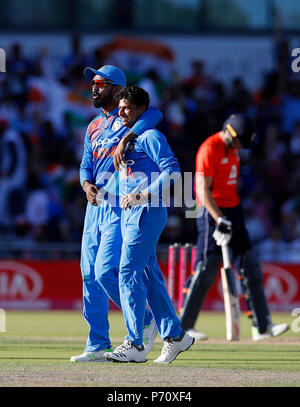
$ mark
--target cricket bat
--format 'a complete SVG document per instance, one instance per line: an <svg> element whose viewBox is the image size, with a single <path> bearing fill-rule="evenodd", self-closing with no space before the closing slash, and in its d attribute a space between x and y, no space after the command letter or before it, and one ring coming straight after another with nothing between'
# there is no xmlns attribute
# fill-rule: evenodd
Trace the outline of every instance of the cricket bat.
<svg viewBox="0 0 300 407"><path fill-rule="evenodd" d="M223 291L224 299L224 303L226 323L226 336L228 341L238 341L240 338L240 306L237 291L234 272L231 266L230 257L229 252L228 245L221 246L222 250L223 262L223 266L221 269L221 276Z"/></svg>

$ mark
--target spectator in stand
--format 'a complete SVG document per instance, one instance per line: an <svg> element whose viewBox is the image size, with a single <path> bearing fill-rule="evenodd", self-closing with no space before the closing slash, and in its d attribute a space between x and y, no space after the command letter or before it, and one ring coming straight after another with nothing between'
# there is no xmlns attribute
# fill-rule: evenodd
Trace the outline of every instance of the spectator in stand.
<svg viewBox="0 0 300 407"><path fill-rule="evenodd" d="M26 183L27 173L26 175L27 155L25 144L19 132L10 127L4 122L2 121L0 131L0 214L0 225L10 228L9 227L13 221L13 217L22 212L24 203L24 188Z"/></svg>
<svg viewBox="0 0 300 407"><path fill-rule="evenodd" d="M6 91L10 98L16 106L19 105L23 105L27 103L28 93L27 81L31 71L31 65L29 61L23 54L22 45L15 43L17 44L13 44L8 55L7 64L7 78L5 83L6 87Z"/></svg>
<svg viewBox="0 0 300 407"><path fill-rule="evenodd" d="M255 157L241 157L241 195L251 211L253 223L263 222L267 237L274 227L281 230L282 238L289 247L299 239L295 226L299 219L298 212L287 210L297 196L296 186L299 182L300 129L299 116L300 80L290 70L291 57L289 42L279 35L275 40L275 65L273 70L266 73L262 85L252 94L244 83L245 77L235 78L230 87L210 75L204 61L194 60L190 64L191 74L182 78L178 76L170 82L161 96L161 107L165 117L159 128L169 136L170 144L178 159L183 172L194 172L194 161L190 154L211 134L217 131L233 109L250 112L257 125L257 143L255 147ZM7 57L7 73L0 77L0 119L5 121L7 130L17 132L29 160L23 168L24 184L17 188L22 197L16 206L11 206L5 188L1 188L2 207L3 201L12 214L5 219L6 225L0 237L5 240L8 233L15 235L21 230L15 227L22 217L26 202L32 193L25 180L37 174L41 180L41 188L46 191L50 186L55 193L55 198L66 214L66 225L62 226L61 239L80 242L82 223L76 209L84 205L81 191L75 187L74 168L78 168L81 157L82 133L95 113L89 102L89 90L82 80L82 67L88 65L87 60L98 61L92 64L100 67L106 63L98 46L86 53L80 36L72 36L69 44L71 49L62 56L57 57L51 53L51 48L24 49L21 42L10 46ZM181 227L175 229L178 241L196 241L197 232L192 222L184 221L184 209L180 209L175 213L181 221ZM0 164L2 175L0 184L4 185L6 177L4 168L12 151ZM23 228L23 238L36 239L28 229ZM45 227L44 239L51 239L54 232ZM262 192L268 201L261 200ZM3 148L0 153L3 158L5 154ZM166 243L166 234L161 238ZM0 215L4 219L4 211Z"/></svg>
<svg viewBox="0 0 300 407"><path fill-rule="evenodd" d="M149 93L150 100L150 104L155 107L159 108L161 104L160 96L159 96L157 87L160 80L160 78L156 71L153 69L149 70L148 70L144 78L139 82L139 86Z"/></svg>
<svg viewBox="0 0 300 407"><path fill-rule="evenodd" d="M191 75L184 79L184 83L189 84L193 86L195 90L195 95L196 99L200 98L201 99L206 99L210 90L211 82L211 78L206 74L204 66L205 66L203 61L199 60L195 60L191 62Z"/></svg>
<svg viewBox="0 0 300 407"><path fill-rule="evenodd" d="M288 256L288 246L283 239L280 229L274 227L271 232L268 238L267 237L264 241L257 245L257 249L258 255L260 261L269 262L287 262Z"/></svg>
<svg viewBox="0 0 300 407"><path fill-rule="evenodd" d="M228 104L227 108L227 112L230 114L235 113L246 113L251 101L249 92L246 88L242 78L238 77L232 81L232 85L227 102Z"/></svg>
<svg viewBox="0 0 300 407"><path fill-rule="evenodd" d="M293 130L291 134L290 147L290 152L292 155L293 156L300 156L300 120L295 122ZM300 118L300 113L299 115L299 120Z"/></svg>

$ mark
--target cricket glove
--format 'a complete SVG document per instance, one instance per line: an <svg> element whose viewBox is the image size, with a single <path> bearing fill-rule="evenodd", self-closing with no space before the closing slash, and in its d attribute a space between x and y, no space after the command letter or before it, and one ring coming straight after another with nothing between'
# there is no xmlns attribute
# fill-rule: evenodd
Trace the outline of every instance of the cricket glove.
<svg viewBox="0 0 300 407"><path fill-rule="evenodd" d="M217 245L220 246L227 245L229 242L232 236L232 222L225 217L219 217L217 220L216 226L215 230L213 234L213 238L215 239Z"/></svg>

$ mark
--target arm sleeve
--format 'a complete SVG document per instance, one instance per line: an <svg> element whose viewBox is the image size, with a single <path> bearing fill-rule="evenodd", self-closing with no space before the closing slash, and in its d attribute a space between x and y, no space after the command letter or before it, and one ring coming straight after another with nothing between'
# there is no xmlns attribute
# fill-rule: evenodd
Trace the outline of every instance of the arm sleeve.
<svg viewBox="0 0 300 407"><path fill-rule="evenodd" d="M93 170L92 166L93 162L93 153L91 145L91 142L88 133L88 131L86 131L84 144L84 148L83 157L80 166L80 181L81 187L85 181L87 180L93 183Z"/></svg>
<svg viewBox="0 0 300 407"><path fill-rule="evenodd" d="M196 173L203 173L204 175L205 176L214 178L215 168L215 164L216 154L211 146L202 145L198 151L196 158Z"/></svg>
<svg viewBox="0 0 300 407"><path fill-rule="evenodd" d="M162 119L162 114L160 110L154 107L150 106L139 118L137 122L135 124L131 129L132 132L138 135L140 135L146 131L147 130L154 128Z"/></svg>
<svg viewBox="0 0 300 407"><path fill-rule="evenodd" d="M180 168L178 162L173 153L164 135L157 131L152 131L146 135L142 137L139 142L141 146L145 152L158 166L161 172L157 179L148 186L147 191L152 195L157 195L162 192L169 188L171 184L180 178L181 176Z"/></svg>

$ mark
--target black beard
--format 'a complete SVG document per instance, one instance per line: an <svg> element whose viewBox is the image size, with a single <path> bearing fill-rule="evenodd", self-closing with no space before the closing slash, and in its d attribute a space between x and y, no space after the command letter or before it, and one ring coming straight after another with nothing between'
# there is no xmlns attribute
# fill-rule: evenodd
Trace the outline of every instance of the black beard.
<svg viewBox="0 0 300 407"><path fill-rule="evenodd" d="M105 96L100 94L94 99L93 98L93 103L96 108L105 107L110 104L110 103L112 99L112 89L110 89L110 90Z"/></svg>
<svg viewBox="0 0 300 407"><path fill-rule="evenodd" d="M100 96L98 97L94 99L93 98L93 103L96 108L104 107L103 106L103 101Z"/></svg>

